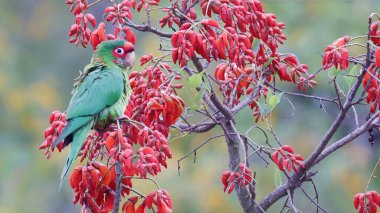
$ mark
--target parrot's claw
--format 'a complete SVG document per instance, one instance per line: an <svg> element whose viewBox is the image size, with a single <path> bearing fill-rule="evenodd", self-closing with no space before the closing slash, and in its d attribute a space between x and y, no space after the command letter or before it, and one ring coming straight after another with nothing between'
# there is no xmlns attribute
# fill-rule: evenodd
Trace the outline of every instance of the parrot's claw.
<svg viewBox="0 0 380 213"><path fill-rule="evenodd" d="M119 116L117 120L130 120L130 118L124 114L120 116Z"/></svg>
<svg viewBox="0 0 380 213"><path fill-rule="evenodd" d="M132 123L133 123L133 120L132 120L127 116L123 114L124 115L119 116L117 120L116 119L118 126L119 124L119 122Z"/></svg>

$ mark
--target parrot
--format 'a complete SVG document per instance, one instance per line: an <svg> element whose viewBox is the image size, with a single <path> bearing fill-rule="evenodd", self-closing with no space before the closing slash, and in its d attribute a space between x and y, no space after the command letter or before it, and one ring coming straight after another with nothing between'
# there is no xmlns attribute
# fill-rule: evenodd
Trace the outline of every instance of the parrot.
<svg viewBox="0 0 380 213"><path fill-rule="evenodd" d="M61 185L82 147L89 131L93 129L100 131L106 128L120 117L122 117L132 91L129 82L127 68L131 69L133 67L135 60L134 45L128 41L122 40L111 40L101 42L97 47L92 57L90 64L86 65L83 71L76 80L72 94L66 113L66 119L67 123L55 141L53 146L57 146L64 139L63 148L71 143L69 154L61 175Z"/></svg>

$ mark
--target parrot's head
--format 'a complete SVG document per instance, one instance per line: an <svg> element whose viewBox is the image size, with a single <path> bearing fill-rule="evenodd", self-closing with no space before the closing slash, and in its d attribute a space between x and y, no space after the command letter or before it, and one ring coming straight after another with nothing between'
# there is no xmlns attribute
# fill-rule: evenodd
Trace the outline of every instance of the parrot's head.
<svg viewBox="0 0 380 213"><path fill-rule="evenodd" d="M129 68L127 67L132 68L135 62L135 60L134 45L131 43L127 41L123 40L112 40L108 41L104 41L98 45L96 52L94 54L93 59L97 62L104 63L109 65L113 65L115 64L119 66L124 69Z"/></svg>

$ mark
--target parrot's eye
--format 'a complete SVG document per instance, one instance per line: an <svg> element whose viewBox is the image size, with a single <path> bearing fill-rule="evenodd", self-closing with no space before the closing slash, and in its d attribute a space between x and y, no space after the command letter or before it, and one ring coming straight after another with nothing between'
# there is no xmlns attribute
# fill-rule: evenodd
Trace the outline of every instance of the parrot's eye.
<svg viewBox="0 0 380 213"><path fill-rule="evenodd" d="M124 54L124 49L119 47L119 48L116 49L115 52L120 55Z"/></svg>

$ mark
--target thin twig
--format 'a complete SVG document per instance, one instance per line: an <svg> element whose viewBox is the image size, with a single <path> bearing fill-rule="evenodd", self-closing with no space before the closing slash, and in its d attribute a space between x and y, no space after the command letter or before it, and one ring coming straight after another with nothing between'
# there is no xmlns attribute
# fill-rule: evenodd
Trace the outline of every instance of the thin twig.
<svg viewBox="0 0 380 213"><path fill-rule="evenodd" d="M289 191L291 190L287 190L287 192L289 200L288 200L292 209L294 210L292 211L296 213L300 211L295 207L295 206L293 202L293 196L291 192Z"/></svg>
<svg viewBox="0 0 380 213"><path fill-rule="evenodd" d="M180 162L185 159L193 153L196 153L197 150L201 148L206 144L212 140L220 137L222 137L225 135L216 135L218 136L214 136L206 140L206 141L199 145L197 147L187 154L179 159L178 161L177 159L178 169L178 175L180 175Z"/></svg>
<svg viewBox="0 0 380 213"><path fill-rule="evenodd" d="M367 192L370 184L372 180L375 176L374 174L376 170L378 165L379 165L380 160L380 156L376 163L372 171L366 187L365 192Z"/></svg>
<svg viewBox="0 0 380 213"><path fill-rule="evenodd" d="M315 203L314 199L309 196L303 188L301 185L300 188L307 198L313 203L317 206L317 213L319 208L321 210L326 213L328 212L321 206L316 202Z"/></svg>
<svg viewBox="0 0 380 213"><path fill-rule="evenodd" d="M121 182L122 178L121 165L119 161L116 161L115 164L116 164L115 168L116 172L116 186L115 197L114 204L113 213L118 213L120 204L121 196L121 189L122 187Z"/></svg>
<svg viewBox="0 0 380 213"><path fill-rule="evenodd" d="M167 38L171 38L173 34L167 32L161 31L146 24L143 24L139 25L135 24L129 20L127 19L126 25L135 29L139 31L146 32L151 32L159 36L165 37Z"/></svg>

